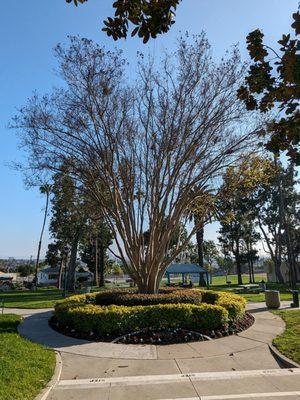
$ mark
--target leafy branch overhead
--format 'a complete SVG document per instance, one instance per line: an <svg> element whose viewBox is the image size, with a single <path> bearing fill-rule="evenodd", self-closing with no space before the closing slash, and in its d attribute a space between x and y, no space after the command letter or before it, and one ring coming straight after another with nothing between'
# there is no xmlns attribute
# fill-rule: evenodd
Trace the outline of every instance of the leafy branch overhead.
<svg viewBox="0 0 300 400"><path fill-rule="evenodd" d="M293 14L293 22L292 27L295 32L294 38L291 34L284 35L278 42L280 48L278 52L264 44L264 34L258 29L250 33L247 37L248 50L252 61L249 71L243 86L239 89L238 94L239 98L244 101L249 111L257 109L264 113L278 106L279 117L271 122L268 127L266 133L271 134L270 139L267 144L267 149L277 154L281 151L287 151L288 156L297 164L300 165L300 151L299 147L300 139L300 109L299 105L300 93L300 40L297 38L300 33L300 15L299 11Z"/></svg>
<svg viewBox="0 0 300 400"><path fill-rule="evenodd" d="M166 33L174 23L174 18L176 9L181 0L117 0L112 4L115 11L114 17L108 17L104 22L105 27L101 29L115 40L127 37L130 23L134 26L133 30L131 32L131 36L137 35L142 38L144 43L148 42L149 37L156 38L158 34ZM89 0L65 0L69 3L74 3L77 7L79 3L83 4Z"/></svg>

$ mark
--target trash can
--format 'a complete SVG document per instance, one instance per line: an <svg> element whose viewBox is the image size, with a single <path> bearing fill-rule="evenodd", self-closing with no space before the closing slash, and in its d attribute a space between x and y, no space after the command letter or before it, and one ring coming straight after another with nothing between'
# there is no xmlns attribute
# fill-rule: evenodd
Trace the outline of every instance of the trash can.
<svg viewBox="0 0 300 400"><path fill-rule="evenodd" d="M89 286L87 286L85 290L85 293L91 293L91 287Z"/></svg>
<svg viewBox="0 0 300 400"><path fill-rule="evenodd" d="M293 304L292 302L291 307L296 308L300 307L299 306L299 291L297 290L291 290L293 298Z"/></svg>
<svg viewBox="0 0 300 400"><path fill-rule="evenodd" d="M269 308L278 309L280 306L280 292L275 290L266 290L265 293L265 298L266 306Z"/></svg>

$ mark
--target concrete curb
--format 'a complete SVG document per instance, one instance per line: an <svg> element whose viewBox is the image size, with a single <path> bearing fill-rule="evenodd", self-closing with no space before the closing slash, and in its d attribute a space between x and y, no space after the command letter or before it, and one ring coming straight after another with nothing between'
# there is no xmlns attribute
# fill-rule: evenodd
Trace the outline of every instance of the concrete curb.
<svg viewBox="0 0 300 400"><path fill-rule="evenodd" d="M268 344L270 351L279 364L282 365L283 368L300 368L300 365L282 354L281 354L277 348L271 344Z"/></svg>
<svg viewBox="0 0 300 400"><path fill-rule="evenodd" d="M58 383L59 382L62 370L62 360L59 352L55 351L56 359L56 364L55 368L54 373L51 380L50 381L42 391L36 396L34 400L46 400L50 392Z"/></svg>

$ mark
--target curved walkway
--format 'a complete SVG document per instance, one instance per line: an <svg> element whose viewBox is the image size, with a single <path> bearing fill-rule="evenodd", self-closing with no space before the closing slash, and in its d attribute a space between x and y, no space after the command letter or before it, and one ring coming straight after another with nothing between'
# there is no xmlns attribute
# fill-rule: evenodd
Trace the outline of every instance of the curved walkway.
<svg viewBox="0 0 300 400"><path fill-rule="evenodd" d="M104 342L92 342L68 337L55 331L48 325L48 321L51 315L52 311L44 311L28 316L20 327L19 331L21 335L33 341L62 352L66 353L104 358L119 359L151 360L162 359L188 359L228 355L232 353L238 353L251 350L265 348L275 337L283 332L284 328L284 323L282 319L265 310L255 307L252 311L255 316L255 323L247 330L237 335L225 337L211 341L187 343L188 344L177 344L161 346L149 345L134 345L116 344Z"/></svg>
<svg viewBox="0 0 300 400"><path fill-rule="evenodd" d="M180 399L185 400L258 399L263 400L275 398L280 399L300 400L300 369L281 369L269 350L269 345L275 337L284 331L284 322L264 308L262 303L250 303L247 308L255 317L255 322L252 327L240 334L205 342L161 346L141 345L128 345L99 342L91 342L70 338L56 332L47 325L51 311L43 310L26 317L20 328L20 335L59 351L63 365L60 380L50 393L46 400L130 400L145 400Z"/></svg>

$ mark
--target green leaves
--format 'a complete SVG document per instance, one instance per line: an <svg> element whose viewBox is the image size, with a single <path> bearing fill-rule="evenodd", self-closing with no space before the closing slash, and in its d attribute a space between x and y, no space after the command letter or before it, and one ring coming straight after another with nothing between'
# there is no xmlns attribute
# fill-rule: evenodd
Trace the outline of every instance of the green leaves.
<svg viewBox="0 0 300 400"><path fill-rule="evenodd" d="M102 29L107 35L115 40L126 38L128 34L129 24L135 25L131 33L132 37L137 35L142 39L144 43L147 43L150 38L156 38L158 34L166 33L174 23L175 9L176 11L177 6L182 0L118 0L113 3L113 8L115 9L114 18L110 17L103 21L104 25ZM67 3L74 3L76 7L80 3L82 4L89 0L66 0Z"/></svg>
<svg viewBox="0 0 300 400"><path fill-rule="evenodd" d="M264 61L264 58L268 56L268 53L264 47L263 42L264 34L258 29L248 34L247 38L247 44L248 44L247 48L250 56L254 61Z"/></svg>
<svg viewBox="0 0 300 400"><path fill-rule="evenodd" d="M298 10L298 12L293 14L293 17L294 21L292 25L292 27L295 31L296 35L299 35L300 33L300 13Z"/></svg>
<svg viewBox="0 0 300 400"><path fill-rule="evenodd" d="M66 0L67 3L71 3L73 2L77 8L78 4L79 3L84 4L82 3L89 1L87 0Z"/></svg>
<svg viewBox="0 0 300 400"><path fill-rule="evenodd" d="M245 104L248 110L252 110L259 109L263 114L275 107L286 115L278 120L274 120L266 133L270 135L270 139L266 146L267 149L277 154L281 151L287 151L288 156L296 163L300 165L300 147L299 118L300 112L299 108L300 92L300 42L297 36L300 32L300 13L299 12L293 14L293 22L292 27L295 31L296 37L292 39L291 34L283 34L281 39L277 42L280 46L280 54L263 43L264 34L258 29L250 33L247 37L247 48L252 61L245 81L238 91L238 96Z"/></svg>

